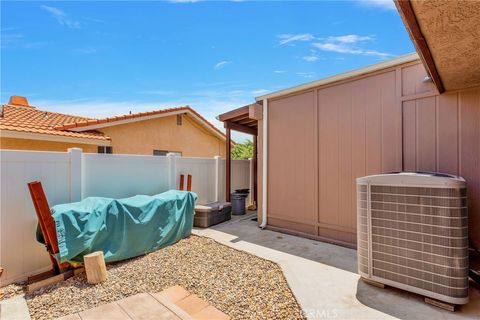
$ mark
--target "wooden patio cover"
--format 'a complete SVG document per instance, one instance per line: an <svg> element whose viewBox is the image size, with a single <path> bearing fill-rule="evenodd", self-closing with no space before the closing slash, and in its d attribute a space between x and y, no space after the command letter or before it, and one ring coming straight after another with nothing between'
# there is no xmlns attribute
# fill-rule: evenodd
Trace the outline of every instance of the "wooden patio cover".
<svg viewBox="0 0 480 320"><path fill-rule="evenodd" d="M231 185L231 130L233 130L253 135L253 151L254 173L254 190L252 190L255 204L257 203L257 147L258 125L258 120L260 120L262 115L262 106L256 103L248 105L230 111L220 115L216 118L224 123L226 130L226 201L230 203Z"/></svg>

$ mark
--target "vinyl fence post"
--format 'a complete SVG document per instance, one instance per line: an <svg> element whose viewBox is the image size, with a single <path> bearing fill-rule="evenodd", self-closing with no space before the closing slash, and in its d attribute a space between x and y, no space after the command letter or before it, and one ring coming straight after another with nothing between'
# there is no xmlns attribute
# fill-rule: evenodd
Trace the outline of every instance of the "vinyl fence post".
<svg viewBox="0 0 480 320"><path fill-rule="evenodd" d="M214 156L215 162L215 200L216 202L220 201L220 183L221 185L220 176L221 178L220 166L221 156L217 155L218 156Z"/></svg>
<svg viewBox="0 0 480 320"><path fill-rule="evenodd" d="M170 190L174 189L178 189L176 185L177 180L176 179L176 161L177 155L174 153L169 153L167 154L168 164L168 180L169 188Z"/></svg>
<svg viewBox="0 0 480 320"><path fill-rule="evenodd" d="M81 201L82 195L82 148L69 148L68 151L70 155L70 202L76 202Z"/></svg>

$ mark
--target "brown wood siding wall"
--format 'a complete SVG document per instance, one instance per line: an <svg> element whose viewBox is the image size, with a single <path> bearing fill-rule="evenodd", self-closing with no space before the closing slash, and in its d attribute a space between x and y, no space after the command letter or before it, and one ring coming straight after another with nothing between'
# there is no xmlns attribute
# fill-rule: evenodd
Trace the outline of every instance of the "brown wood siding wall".
<svg viewBox="0 0 480 320"><path fill-rule="evenodd" d="M468 188L469 218L469 230L470 238L477 248L480 248L480 88L446 94L408 101L403 101L404 165L406 171L432 171L448 173L462 176L466 179Z"/></svg>
<svg viewBox="0 0 480 320"><path fill-rule="evenodd" d="M356 203L355 178L367 175L403 170L414 171L422 170L437 171L462 175L468 182L471 231L480 234L480 189L480 88L438 96L434 84L422 82L427 73L419 62L415 62L386 70L361 78L269 101L268 190L268 225L315 238L354 246L356 242ZM258 140L262 140L261 129ZM262 151L259 147L260 163Z"/></svg>

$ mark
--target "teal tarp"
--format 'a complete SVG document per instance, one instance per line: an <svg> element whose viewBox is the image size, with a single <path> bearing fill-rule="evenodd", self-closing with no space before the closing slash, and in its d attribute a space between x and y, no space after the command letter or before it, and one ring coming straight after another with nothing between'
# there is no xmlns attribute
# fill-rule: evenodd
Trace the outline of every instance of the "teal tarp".
<svg viewBox="0 0 480 320"><path fill-rule="evenodd" d="M57 205L51 208L52 214L55 221L60 253L56 257L61 263L66 261L83 262L83 256L89 253L103 250L106 262L123 260L157 250L173 243L191 234L195 202L197 197L194 192L171 190L154 196L140 195L123 199L116 199L96 197L89 197L80 202Z"/></svg>

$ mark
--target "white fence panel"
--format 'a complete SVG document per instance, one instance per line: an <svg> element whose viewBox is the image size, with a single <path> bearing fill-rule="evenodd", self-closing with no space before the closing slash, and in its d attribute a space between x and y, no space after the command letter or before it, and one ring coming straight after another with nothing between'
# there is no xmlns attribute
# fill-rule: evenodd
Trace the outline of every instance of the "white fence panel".
<svg viewBox="0 0 480 320"><path fill-rule="evenodd" d="M169 183L168 179L169 173L168 161L167 157L159 156L123 155L101 154L88 154L86 153L82 155L82 198L93 196L116 198L122 198L129 197L140 194L151 195L157 194L169 190Z"/></svg>
<svg viewBox="0 0 480 320"><path fill-rule="evenodd" d="M250 160L232 160L231 178L232 178L231 188L232 192L238 189L246 189L250 188Z"/></svg>
<svg viewBox="0 0 480 320"><path fill-rule="evenodd" d="M0 281L0 287L24 279L28 276L48 270L51 266L44 246L38 243L35 238L37 219L31 198L26 183L37 180L41 181L50 206L62 203L74 202L89 196L98 196L116 198L130 197L139 194L154 195L179 186L179 174L192 175L192 191L197 192L199 204L225 199L225 160L214 158L186 158L170 155L166 157L154 156L86 154L74 148L65 153L56 152L16 151L0 150L0 264L5 270ZM250 187L250 160L233 160L232 165L232 190Z"/></svg>
<svg viewBox="0 0 480 320"><path fill-rule="evenodd" d="M231 188L232 193L237 189L251 189L250 180L250 170L251 160L232 160L231 179L232 177ZM250 190L249 196L246 200L247 205L251 203L251 198L252 200L251 194L253 190Z"/></svg>
<svg viewBox="0 0 480 320"><path fill-rule="evenodd" d="M0 192L1 196L0 223L0 264L5 270L0 281L0 286L24 279L33 273L45 271L50 268L50 262L44 246L36 241L35 234L37 219L28 189L27 183L37 180L42 182L50 206L71 201L70 196L70 153L24 151L10 151L0 150L1 183Z"/></svg>
<svg viewBox="0 0 480 320"><path fill-rule="evenodd" d="M215 158L192 158L176 157L176 183L177 189L179 184L179 176L184 173L185 179L184 184L186 190L187 178L188 174L192 175L192 191L196 193L198 197L197 203L202 204L216 201L215 186L216 181L215 180L216 175L215 172Z"/></svg>

